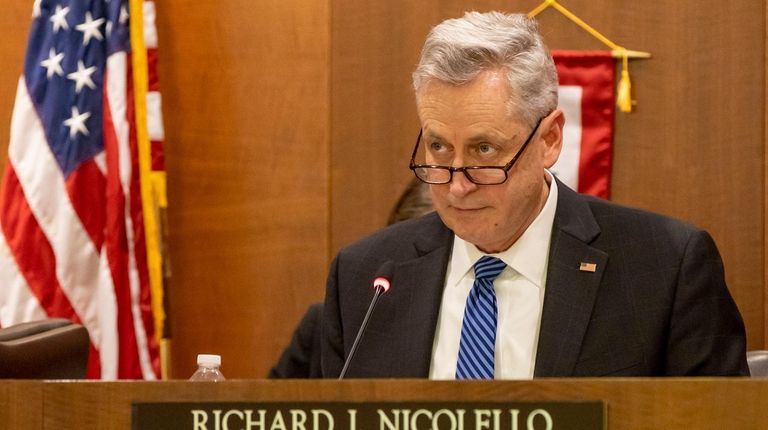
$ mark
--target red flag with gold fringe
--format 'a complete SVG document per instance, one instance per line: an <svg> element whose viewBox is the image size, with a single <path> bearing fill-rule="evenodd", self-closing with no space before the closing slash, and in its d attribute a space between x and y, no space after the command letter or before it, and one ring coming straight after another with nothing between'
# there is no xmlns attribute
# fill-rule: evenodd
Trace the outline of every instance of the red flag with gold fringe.
<svg viewBox="0 0 768 430"><path fill-rule="evenodd" d="M610 195L610 183L612 156L613 125L615 108L614 95L615 61L610 52L576 51L560 51L553 50L552 54L556 65L559 79L559 108L563 110L566 118L564 132L563 147L559 160L552 169L553 174L569 186L579 192L607 199Z"/></svg>

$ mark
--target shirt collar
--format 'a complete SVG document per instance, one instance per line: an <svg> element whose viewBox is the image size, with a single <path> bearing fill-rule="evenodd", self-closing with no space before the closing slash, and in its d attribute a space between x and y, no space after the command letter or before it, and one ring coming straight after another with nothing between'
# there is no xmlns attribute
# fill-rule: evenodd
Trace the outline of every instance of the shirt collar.
<svg viewBox="0 0 768 430"><path fill-rule="evenodd" d="M550 172L545 170L549 184L549 193L546 201L541 211L519 239L507 250L494 254L485 254L474 245L455 235L452 254L449 266L446 286L450 287L457 284L471 269L474 264L484 255L490 255L500 259L515 271L537 286L541 288L545 285L551 236L556 209L558 192L557 185Z"/></svg>

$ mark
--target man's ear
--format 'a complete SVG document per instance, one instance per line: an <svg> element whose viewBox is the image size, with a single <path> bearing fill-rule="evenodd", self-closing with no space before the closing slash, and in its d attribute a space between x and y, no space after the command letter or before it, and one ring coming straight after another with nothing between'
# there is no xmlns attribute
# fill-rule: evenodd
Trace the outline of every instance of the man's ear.
<svg viewBox="0 0 768 430"><path fill-rule="evenodd" d="M565 118L563 113L560 109L556 109L542 121L541 126L540 137L544 142L544 147L543 151L544 157L543 161L546 168L551 168L558 159L562 148L563 140L563 129Z"/></svg>

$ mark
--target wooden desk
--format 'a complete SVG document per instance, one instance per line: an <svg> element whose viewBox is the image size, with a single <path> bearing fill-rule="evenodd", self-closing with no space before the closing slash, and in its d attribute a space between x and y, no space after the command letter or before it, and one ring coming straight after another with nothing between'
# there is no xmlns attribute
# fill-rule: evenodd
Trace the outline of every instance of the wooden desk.
<svg viewBox="0 0 768 430"><path fill-rule="evenodd" d="M0 381L0 429L43 429L43 392L44 384L38 381Z"/></svg>
<svg viewBox="0 0 768 430"><path fill-rule="evenodd" d="M254 380L239 380L216 383L192 383L185 381L156 382L128 381L123 382L13 381L0 381L0 429L131 429L131 402L209 401L244 402L321 401L352 402L371 401L494 401L591 400L606 401L608 413L608 430L662 429L666 430L715 429L768 429L768 379L749 378L591 379L546 379L531 381L452 382L418 380L365 380L335 381L290 380L282 381Z"/></svg>

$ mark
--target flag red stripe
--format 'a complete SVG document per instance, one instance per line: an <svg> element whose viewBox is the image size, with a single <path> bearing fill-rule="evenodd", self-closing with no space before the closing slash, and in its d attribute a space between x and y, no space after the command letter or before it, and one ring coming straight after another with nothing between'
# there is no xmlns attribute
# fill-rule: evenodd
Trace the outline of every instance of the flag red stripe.
<svg viewBox="0 0 768 430"><path fill-rule="evenodd" d="M602 96L592 93L601 91L599 86L591 85L584 88L582 115L582 140L594 143L591 145L582 145L579 167L579 184L585 184L577 191L606 199L610 198L610 187L612 160L612 131L613 115L609 115L610 123L606 124L605 117L594 105L586 106L587 99L597 100ZM610 93L609 97L612 105L613 86L603 86L602 90L606 90Z"/></svg>
<svg viewBox="0 0 768 430"><path fill-rule="evenodd" d="M105 208L105 178L94 161L90 160L80 165L67 179L66 184L67 192L77 215L81 220L84 227L95 245L95 249L100 250L104 240Z"/></svg>
<svg viewBox="0 0 768 430"><path fill-rule="evenodd" d="M104 97L104 129L103 134L107 168L106 191L106 239L105 246L115 293L117 307L118 347L118 378L134 378L142 374L140 364L134 323L131 310L132 304L128 272L128 241L126 236L125 215L125 198L120 179L120 166L118 142L111 111L109 97ZM128 111L126 120L132 125L133 120L132 97L132 90L128 89L129 96L126 104ZM131 67L129 59L126 74L130 78ZM109 73L105 73L105 83L110 79ZM132 86L128 78L128 88Z"/></svg>
<svg viewBox="0 0 768 430"><path fill-rule="evenodd" d="M151 306L151 290L150 286L145 237L144 220L139 175L133 174L132 179L129 199L130 203L134 242L134 252L139 280L139 299L141 319L147 335L147 342L150 350L155 350L159 348L155 336L154 318ZM138 157L138 146L136 141L131 139L131 147L133 164L132 171L139 172ZM159 354L151 357L153 369L158 377L160 367Z"/></svg>
<svg viewBox="0 0 768 430"><path fill-rule="evenodd" d="M592 144L582 145L579 167L579 183L585 185L580 187L579 192L585 193L608 199L610 195L610 187L612 156L612 142L614 103L614 59L596 60L590 69L584 71L583 76L586 80L583 86L582 109L582 142L589 142Z"/></svg>
<svg viewBox="0 0 768 430"><path fill-rule="evenodd" d="M154 140L150 142L151 144L151 149L152 165L151 167L153 171L165 171L165 164L163 146L163 141L156 141Z"/></svg>
<svg viewBox="0 0 768 430"><path fill-rule="evenodd" d="M157 64L158 54L156 48L147 48L148 74L148 91L159 91L159 81L157 73Z"/></svg>

